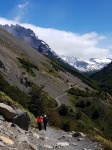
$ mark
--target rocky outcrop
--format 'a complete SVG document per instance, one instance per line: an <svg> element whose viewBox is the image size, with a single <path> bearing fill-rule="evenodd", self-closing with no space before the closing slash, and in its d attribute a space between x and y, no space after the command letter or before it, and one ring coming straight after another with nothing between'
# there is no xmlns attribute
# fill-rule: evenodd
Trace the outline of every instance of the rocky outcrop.
<svg viewBox="0 0 112 150"><path fill-rule="evenodd" d="M15 110L10 106L7 105L3 103L0 103L0 112L1 116L0 119L3 120L10 120L12 122L12 126L15 126L15 124L20 127L20 128L24 130L28 130L28 129L30 125L30 119L27 113L28 112L23 111L20 109Z"/></svg>

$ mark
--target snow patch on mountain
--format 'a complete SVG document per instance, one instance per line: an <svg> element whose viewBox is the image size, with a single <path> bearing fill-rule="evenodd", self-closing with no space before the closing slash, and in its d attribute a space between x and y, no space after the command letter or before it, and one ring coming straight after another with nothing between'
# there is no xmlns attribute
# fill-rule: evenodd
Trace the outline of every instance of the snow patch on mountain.
<svg viewBox="0 0 112 150"><path fill-rule="evenodd" d="M110 58L92 58L88 60L80 59L82 58L73 57L69 57L61 55L60 57L66 62L77 69L82 72L97 71L108 65L110 62L111 64L112 59Z"/></svg>

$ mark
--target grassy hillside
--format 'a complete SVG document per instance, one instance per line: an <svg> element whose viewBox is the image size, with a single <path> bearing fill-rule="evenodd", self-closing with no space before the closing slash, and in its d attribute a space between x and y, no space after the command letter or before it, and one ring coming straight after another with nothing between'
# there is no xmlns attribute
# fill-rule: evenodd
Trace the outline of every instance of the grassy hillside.
<svg viewBox="0 0 112 150"><path fill-rule="evenodd" d="M93 91L87 90L82 90L74 88L71 88L68 92L70 96L70 98L73 104L76 109L76 117L78 114L78 119L82 120L83 123L82 123L83 127L84 125L86 126L87 125L88 127L86 132L89 132L89 129L92 133L91 128L91 127L93 128L92 130L99 133L100 134L105 137L109 139L112 139L112 133L111 135L112 125L112 120L110 116L112 115L112 98L108 93L104 92ZM80 114L79 112L80 110ZM85 131L84 127L83 128L84 129Z"/></svg>

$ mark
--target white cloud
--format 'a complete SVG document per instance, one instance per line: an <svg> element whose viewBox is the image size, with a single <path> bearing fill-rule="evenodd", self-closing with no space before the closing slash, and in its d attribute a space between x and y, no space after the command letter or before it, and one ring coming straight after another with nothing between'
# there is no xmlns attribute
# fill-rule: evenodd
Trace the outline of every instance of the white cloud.
<svg viewBox="0 0 112 150"><path fill-rule="evenodd" d="M106 37L101 35L101 36L97 33L94 32L83 34L82 35L70 32L63 31L54 29L47 28L43 28L32 25L31 24L19 23L20 25L25 27L28 28L32 29L38 37L40 39L44 40L52 49L54 51L59 55L72 56L81 58L86 59L94 57L97 58L104 58L111 57L112 59L112 56L109 50L109 48L102 48L98 47L99 42L104 41ZM0 18L0 23L3 24L11 24L11 21L13 25L14 24L18 23L4 18Z"/></svg>
<svg viewBox="0 0 112 150"><path fill-rule="evenodd" d="M19 22L23 19L26 18L26 15L28 11L28 6L29 2L25 2L27 3L17 5L17 6L14 11L15 11L15 15L17 16L14 17L14 21Z"/></svg>
<svg viewBox="0 0 112 150"><path fill-rule="evenodd" d="M12 21L14 20L9 20L5 18L1 18L0 16L0 24L3 25L8 24L9 25L14 24L14 25L18 23L19 22Z"/></svg>
<svg viewBox="0 0 112 150"><path fill-rule="evenodd" d="M27 2L23 4L19 4L18 7L18 8L22 9L26 8L29 3L30 2Z"/></svg>

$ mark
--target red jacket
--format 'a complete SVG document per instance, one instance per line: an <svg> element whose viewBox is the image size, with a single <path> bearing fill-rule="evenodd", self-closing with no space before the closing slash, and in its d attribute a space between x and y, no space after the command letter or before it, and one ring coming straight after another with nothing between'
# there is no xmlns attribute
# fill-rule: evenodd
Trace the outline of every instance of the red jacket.
<svg viewBox="0 0 112 150"><path fill-rule="evenodd" d="M41 116L39 117L37 117L37 122L42 123L43 121L43 117Z"/></svg>

